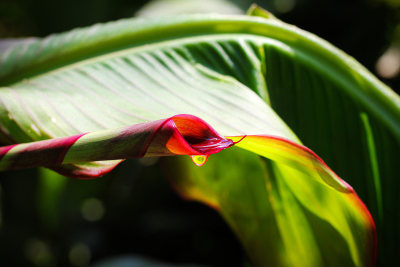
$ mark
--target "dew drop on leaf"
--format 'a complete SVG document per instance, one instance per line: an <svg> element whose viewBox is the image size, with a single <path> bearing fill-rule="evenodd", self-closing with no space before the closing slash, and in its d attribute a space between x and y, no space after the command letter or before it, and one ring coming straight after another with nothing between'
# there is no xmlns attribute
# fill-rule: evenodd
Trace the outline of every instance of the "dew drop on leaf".
<svg viewBox="0 0 400 267"><path fill-rule="evenodd" d="M203 166L206 162L209 156L207 155L194 155L190 156L193 162L196 166Z"/></svg>

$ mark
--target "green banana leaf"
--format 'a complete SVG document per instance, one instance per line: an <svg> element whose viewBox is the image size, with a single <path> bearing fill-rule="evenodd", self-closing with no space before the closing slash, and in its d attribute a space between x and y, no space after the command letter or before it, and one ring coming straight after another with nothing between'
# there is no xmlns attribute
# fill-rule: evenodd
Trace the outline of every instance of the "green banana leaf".
<svg viewBox="0 0 400 267"><path fill-rule="evenodd" d="M207 121L222 135L266 134L283 138L299 143L298 139L269 107L267 103L281 116L304 142L322 156L340 176L351 183L371 210L378 223L381 262L395 261L399 236L397 222L399 198L396 193L395 174L396 153L400 144L399 98L353 60L317 37L274 19L233 16L202 15L155 20L126 20L94 26L48 37L38 41L17 45L0 53L0 140L5 144L22 143L129 125L168 117L181 113L193 114ZM327 187L327 194L321 193L321 185L298 178L299 174L287 166L238 150L213 157L204 167L191 170L193 163L180 163L182 176L173 176L176 186L184 190L187 182L205 178L195 186L200 200L212 204L215 193L227 201L220 211L237 234L254 262L259 265L339 265L373 265L373 245L368 238L371 225L364 224L366 211L346 200L338 200L342 194ZM346 228L363 233L357 236L325 217L346 218ZM225 191L213 188L217 177L223 177ZM275 198L274 207L267 203L270 196ZM333 213L321 212L326 206ZM86 164L81 168L94 166Z"/></svg>

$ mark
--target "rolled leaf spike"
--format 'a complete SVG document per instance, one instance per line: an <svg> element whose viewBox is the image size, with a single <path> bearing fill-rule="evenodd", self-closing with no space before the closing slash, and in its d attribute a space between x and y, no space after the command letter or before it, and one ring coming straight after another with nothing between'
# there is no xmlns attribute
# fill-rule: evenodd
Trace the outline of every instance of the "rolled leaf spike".
<svg viewBox="0 0 400 267"><path fill-rule="evenodd" d="M21 144L17 144L0 147L0 170L7 170L42 166L55 168L59 165L96 161L112 160L153 156L188 155L210 155L218 152L233 145L233 141L221 136L205 122L199 118L191 115L177 115L169 118L116 129L111 129L72 136Z"/></svg>

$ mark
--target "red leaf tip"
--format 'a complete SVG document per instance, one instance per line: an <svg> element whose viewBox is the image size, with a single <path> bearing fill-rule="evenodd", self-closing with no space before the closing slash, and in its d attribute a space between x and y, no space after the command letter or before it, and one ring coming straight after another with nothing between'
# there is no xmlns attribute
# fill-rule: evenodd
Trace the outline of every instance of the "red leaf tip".
<svg viewBox="0 0 400 267"><path fill-rule="evenodd" d="M218 134L211 126L201 119L193 115L181 114L170 118L173 122L177 135L173 134L167 144L169 150L177 154L200 155L208 155L217 153L235 144L233 141Z"/></svg>

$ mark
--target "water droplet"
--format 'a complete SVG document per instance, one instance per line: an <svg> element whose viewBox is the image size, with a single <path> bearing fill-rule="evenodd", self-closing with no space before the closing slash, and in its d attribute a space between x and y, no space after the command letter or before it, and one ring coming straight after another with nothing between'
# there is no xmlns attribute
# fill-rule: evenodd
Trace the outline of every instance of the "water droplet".
<svg viewBox="0 0 400 267"><path fill-rule="evenodd" d="M207 155L194 155L190 156L193 162L196 166L203 166L206 162L209 156Z"/></svg>

